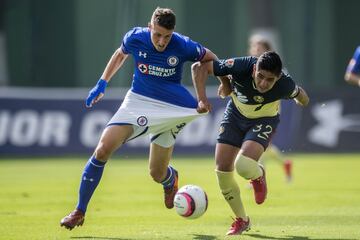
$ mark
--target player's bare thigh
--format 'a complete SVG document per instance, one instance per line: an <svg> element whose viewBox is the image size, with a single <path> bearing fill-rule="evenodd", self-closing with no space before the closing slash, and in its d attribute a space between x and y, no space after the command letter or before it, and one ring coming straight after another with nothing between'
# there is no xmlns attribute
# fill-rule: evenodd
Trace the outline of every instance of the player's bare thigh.
<svg viewBox="0 0 360 240"><path fill-rule="evenodd" d="M124 142L127 139L131 136L133 132L133 128L132 125L112 125L107 127L106 127L103 132L94 153L96 159L100 161L107 161L115 150L119 148Z"/></svg>
<svg viewBox="0 0 360 240"><path fill-rule="evenodd" d="M155 143L151 143L150 147L149 160L149 168L150 174L154 180L154 181L159 182L161 182L166 177L168 165L172 156L174 146L168 147L163 147Z"/></svg>
<svg viewBox="0 0 360 240"><path fill-rule="evenodd" d="M240 148L227 144L221 143L217 143L216 146L215 154L216 168L217 170L222 171L228 172L234 170L234 162L238 153L240 149Z"/></svg>
<svg viewBox="0 0 360 240"><path fill-rule="evenodd" d="M264 147L259 143L255 141L251 140L246 140L248 141L244 141L242 145L240 150L240 154L244 155L244 156L248 157L257 161L259 160L264 151Z"/></svg>

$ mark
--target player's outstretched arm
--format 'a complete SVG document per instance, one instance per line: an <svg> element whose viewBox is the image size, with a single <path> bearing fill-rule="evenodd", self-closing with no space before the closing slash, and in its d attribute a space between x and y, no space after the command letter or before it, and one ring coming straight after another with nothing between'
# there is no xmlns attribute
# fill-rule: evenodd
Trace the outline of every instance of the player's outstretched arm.
<svg viewBox="0 0 360 240"><path fill-rule="evenodd" d="M205 49L206 51L204 56L200 61L201 63L210 61L215 60L219 59L218 58L212 51L206 48Z"/></svg>
<svg viewBox="0 0 360 240"><path fill-rule="evenodd" d="M297 104L304 107L308 105L309 102L309 98L307 94L303 88L299 87L299 93L297 97L295 98L294 99Z"/></svg>
<svg viewBox="0 0 360 240"><path fill-rule="evenodd" d="M211 104L210 104L206 95L206 80L207 80L210 73L212 73L210 69L212 68L213 61L208 61L206 62L195 62L191 67L191 71L193 83L198 101L198 106L197 111L200 113L208 112L211 111Z"/></svg>
<svg viewBox="0 0 360 240"><path fill-rule="evenodd" d="M205 54L201 60L192 64L191 69L193 83L196 93L198 101L198 106L197 110L199 113L210 112L211 110L211 105L208 100L206 94L206 81L208 77L209 73L209 68L212 67L212 61L218 59L216 55L210 50L206 48L204 49L206 50Z"/></svg>
<svg viewBox="0 0 360 240"><path fill-rule="evenodd" d="M230 95L231 91L231 89L230 78L227 76L216 76L220 82L220 85L218 90L218 94L221 98L225 98L226 96ZM210 50L208 49L206 49L206 53L201 62L206 62L212 60L218 60L217 56ZM211 69L211 73L210 71L209 74L213 75L212 69L212 65L210 70L209 68L209 72Z"/></svg>
<svg viewBox="0 0 360 240"><path fill-rule="evenodd" d="M125 61L128 55L124 54L120 47L114 53L110 59L101 77L94 88L91 89L88 96L86 100L86 106L88 107L92 107L92 105L98 102L104 95L107 84L111 79L116 72L118 71Z"/></svg>
<svg viewBox="0 0 360 240"><path fill-rule="evenodd" d="M125 61L128 55L123 52L121 48L118 48L113 54L108 63L101 77L101 79L103 79L109 82L115 73L118 71Z"/></svg>

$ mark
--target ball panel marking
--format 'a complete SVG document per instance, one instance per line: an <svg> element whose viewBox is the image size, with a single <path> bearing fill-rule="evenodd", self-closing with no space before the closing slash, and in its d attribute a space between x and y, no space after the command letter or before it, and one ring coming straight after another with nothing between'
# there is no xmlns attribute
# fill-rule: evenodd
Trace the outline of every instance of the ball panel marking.
<svg viewBox="0 0 360 240"><path fill-rule="evenodd" d="M182 215L185 217L191 216L194 213L195 209L195 203L193 199L189 194L185 193L180 193L180 195L182 195L185 199L189 208L188 208L186 213Z"/></svg>
<svg viewBox="0 0 360 240"><path fill-rule="evenodd" d="M204 214L208 207L208 200L207 195L204 190L200 187L195 185L186 185L181 187L175 196L174 200L174 204L176 212L181 216L187 219L193 219L198 218Z"/></svg>

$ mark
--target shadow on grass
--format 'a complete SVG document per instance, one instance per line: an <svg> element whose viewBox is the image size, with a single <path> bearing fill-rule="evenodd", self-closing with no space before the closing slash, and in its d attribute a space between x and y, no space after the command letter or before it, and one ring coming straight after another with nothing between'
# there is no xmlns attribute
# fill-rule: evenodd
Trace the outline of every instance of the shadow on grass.
<svg viewBox="0 0 360 240"><path fill-rule="evenodd" d="M315 238L304 236L292 236L278 237L274 237L258 234L244 234L244 236L248 236L259 239L266 239L287 240L335 240L335 238ZM341 239L344 240L358 240L356 239Z"/></svg>
<svg viewBox="0 0 360 240"><path fill-rule="evenodd" d="M79 236L77 237L71 237L71 239L96 239L111 240L136 240L134 239L125 238L109 237L104 237L88 236Z"/></svg>
<svg viewBox="0 0 360 240"><path fill-rule="evenodd" d="M193 234L193 240L216 240L217 238L217 237L210 235L209 235Z"/></svg>
<svg viewBox="0 0 360 240"><path fill-rule="evenodd" d="M136 240L134 239L124 238L108 237L104 237L86 236L80 236L78 237L71 237L71 239L95 239L114 240ZM193 240L217 240L218 238L214 236L210 235L207 235L193 234Z"/></svg>

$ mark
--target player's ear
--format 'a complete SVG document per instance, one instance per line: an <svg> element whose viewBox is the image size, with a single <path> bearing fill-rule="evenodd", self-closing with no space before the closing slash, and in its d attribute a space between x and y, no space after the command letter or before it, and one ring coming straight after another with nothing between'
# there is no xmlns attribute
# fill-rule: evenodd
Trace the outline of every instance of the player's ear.
<svg viewBox="0 0 360 240"><path fill-rule="evenodd" d="M151 22L148 22L148 28L151 29L152 29L152 27Z"/></svg>
<svg viewBox="0 0 360 240"><path fill-rule="evenodd" d="M253 65L253 69L252 76L254 77L255 76L256 68L256 64Z"/></svg>

